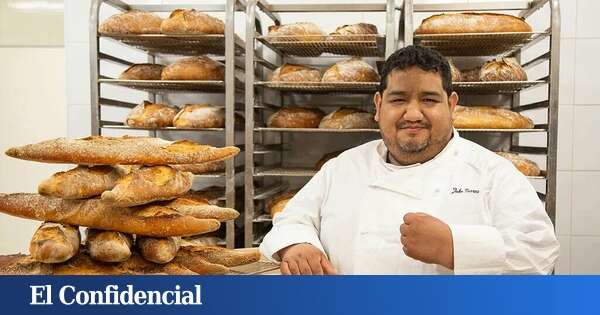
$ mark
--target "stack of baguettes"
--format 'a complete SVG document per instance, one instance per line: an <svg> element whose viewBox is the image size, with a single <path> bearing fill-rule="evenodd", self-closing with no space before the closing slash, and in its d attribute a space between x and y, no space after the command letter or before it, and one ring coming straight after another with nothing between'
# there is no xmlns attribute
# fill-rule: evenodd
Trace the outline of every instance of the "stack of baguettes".
<svg viewBox="0 0 600 315"><path fill-rule="evenodd" d="M32 237L28 255L13 255L0 257L0 274L224 274L229 272L228 268L257 261L260 257L256 250L233 250L211 246L197 246L179 243L181 237L207 233L218 230L220 222L235 219L239 214L236 210L212 205L207 200L190 193L194 174L179 170L172 166L199 165L232 158L240 152L236 147L218 148L185 140L173 141L147 137L110 137L94 136L81 139L69 139L61 138L9 149L6 154L15 158L50 163L77 164L74 169L57 173L40 183L37 194L18 193L14 194L0 194L0 212L28 219L43 221ZM85 227L86 239L82 246L79 227Z"/></svg>

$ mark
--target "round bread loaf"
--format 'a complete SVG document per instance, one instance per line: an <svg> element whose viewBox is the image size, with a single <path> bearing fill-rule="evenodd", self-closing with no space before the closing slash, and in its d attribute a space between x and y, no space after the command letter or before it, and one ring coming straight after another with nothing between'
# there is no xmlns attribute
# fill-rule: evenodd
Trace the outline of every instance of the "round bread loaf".
<svg viewBox="0 0 600 315"><path fill-rule="evenodd" d="M466 12L462 13L447 13L434 15L424 19L414 34L436 34L459 33L483 33L506 32L532 32L531 26L525 22L522 18L510 15L494 13L487 13Z"/></svg>
<svg viewBox="0 0 600 315"><path fill-rule="evenodd" d="M480 71L479 76L480 81L527 81L527 75L522 68L514 58L502 58L500 59L494 60L486 62L482 67Z"/></svg>
<svg viewBox="0 0 600 315"><path fill-rule="evenodd" d="M277 128L317 128L320 122L324 116L324 112L317 108L294 106L287 106L282 108L270 116L267 121L267 126Z"/></svg>
<svg viewBox="0 0 600 315"><path fill-rule="evenodd" d="M371 40L374 38L373 35L377 35L378 33L377 27L375 25L366 23L357 23L357 24L338 26L335 31L329 34L328 40L333 41L362 41ZM366 35L372 35L370 36L364 36Z"/></svg>
<svg viewBox="0 0 600 315"><path fill-rule="evenodd" d="M285 82L317 82L321 81L321 74L319 70L315 68L310 67L301 65L289 64L286 63L279 67L272 73L270 81Z"/></svg>
<svg viewBox="0 0 600 315"><path fill-rule="evenodd" d="M224 23L219 19L194 9L189 10L181 9L173 10L169 17L163 21L160 27L162 33L167 34L224 34Z"/></svg>
<svg viewBox="0 0 600 315"><path fill-rule="evenodd" d="M273 25L268 27L268 40L273 42L284 41L321 41L325 39L325 35L321 29L315 24L310 22L300 22L296 23L282 25Z"/></svg>
<svg viewBox="0 0 600 315"><path fill-rule="evenodd" d="M161 80L161 76L164 66L157 64L134 64L121 73L118 79L125 80Z"/></svg>
<svg viewBox="0 0 600 315"><path fill-rule="evenodd" d="M323 75L322 82L375 82L379 81L379 76L374 68L359 58L354 58L339 62L329 68Z"/></svg>
<svg viewBox="0 0 600 315"><path fill-rule="evenodd" d="M165 67L162 72L161 79L164 80L211 80L220 81L224 80L225 74L225 69L224 65L205 56L200 56L198 57L192 57L184 58L176 62Z"/></svg>
<svg viewBox="0 0 600 315"><path fill-rule="evenodd" d="M541 172L537 164L530 160L517 154L512 153L508 152L495 152L499 155L507 159L512 162L515 167L523 174L526 176L540 176Z"/></svg>
<svg viewBox="0 0 600 315"><path fill-rule="evenodd" d="M324 117L319 124L319 128L328 129L376 129L378 125L374 118L373 114L359 109L346 107L341 107Z"/></svg>
<svg viewBox="0 0 600 315"><path fill-rule="evenodd" d="M450 67L451 73L451 77L453 82L459 82L463 80L461 73L461 71L455 66L454 62L450 59L448 59L448 62Z"/></svg>
<svg viewBox="0 0 600 315"><path fill-rule="evenodd" d="M468 106L468 107L457 105L453 113L453 124L455 128L464 129L530 129L534 127L533 121L531 119L520 114L506 109L490 106Z"/></svg>
<svg viewBox="0 0 600 315"><path fill-rule="evenodd" d="M163 104L159 104L151 103L147 101L143 101L141 104L133 108L127 117L125 124L131 127L144 128L160 128L172 126L174 118L177 112L176 108Z"/></svg>
<svg viewBox="0 0 600 315"><path fill-rule="evenodd" d="M289 191L278 196L270 200L267 205L267 209L273 219L276 215L283 211L289 200L291 200L298 191L294 190L295 191Z"/></svg>
<svg viewBox="0 0 600 315"><path fill-rule="evenodd" d="M142 34L157 34L161 33L161 28L162 18L153 13L136 10L133 10L113 15L106 20L99 26L98 31L100 34L109 35Z"/></svg>

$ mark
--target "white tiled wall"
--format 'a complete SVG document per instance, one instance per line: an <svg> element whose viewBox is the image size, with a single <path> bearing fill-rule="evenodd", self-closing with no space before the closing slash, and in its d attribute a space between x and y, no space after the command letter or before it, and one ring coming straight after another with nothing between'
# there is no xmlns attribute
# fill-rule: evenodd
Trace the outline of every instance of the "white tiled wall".
<svg viewBox="0 0 600 315"><path fill-rule="evenodd" d="M600 147L598 139L600 133L600 88L597 77L600 72L600 63L597 56L600 49L600 21L597 17L600 1L594 0L561 0L561 45L559 130L557 202L557 231L561 245L561 256L556 272L563 274L600 273ZM89 107L88 22L90 0L65 0L65 40L67 76L68 128L69 136L80 136L90 133ZM189 3L194 1L172 0L129 0L130 3ZM334 26L348 22L345 18L340 20L323 18L323 23ZM452 0L415 0L416 3L458 2ZM283 2L299 2L292 0L271 0L272 3ZM462 2L480 2L488 0L463 0ZM323 2L320 0L304 0L303 2ZM379 2L378 0L360 1L364 2ZM365 15L354 17L368 19ZM332 0L326 2L337 2Z"/></svg>

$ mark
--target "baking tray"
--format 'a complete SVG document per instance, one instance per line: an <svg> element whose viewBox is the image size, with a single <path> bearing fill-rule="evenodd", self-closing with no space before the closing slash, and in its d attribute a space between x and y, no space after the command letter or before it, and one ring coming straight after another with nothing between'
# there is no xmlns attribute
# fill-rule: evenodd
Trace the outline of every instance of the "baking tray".
<svg viewBox="0 0 600 315"><path fill-rule="evenodd" d="M324 53L328 53L338 55L342 55L368 57L384 57L385 53L385 35L330 35L326 36L311 35L302 37L315 40L300 40L295 36L261 36L257 39L266 44L274 47L278 49L286 55L305 57L317 57Z"/></svg>
<svg viewBox="0 0 600 315"><path fill-rule="evenodd" d="M495 56L521 48L538 36L548 35L544 32L504 32L500 33L471 33L449 34L414 34L414 43L434 49L446 56Z"/></svg>
<svg viewBox="0 0 600 315"><path fill-rule="evenodd" d="M285 92L308 93L320 94L327 93L342 93L363 94L376 92L380 82L299 82L285 82L263 81L255 82L255 86L263 86Z"/></svg>
<svg viewBox="0 0 600 315"><path fill-rule="evenodd" d="M130 80L108 79L99 79L99 83L103 83L131 88L155 93L182 92L215 92L219 93L225 91L225 82L221 81L179 80Z"/></svg>
<svg viewBox="0 0 600 315"><path fill-rule="evenodd" d="M101 37L109 38L130 46L152 53L158 53L182 55L195 55L210 54L223 55L225 50L225 35L220 34L191 34L179 35L157 34L131 34L127 35L109 34L100 34ZM242 40L236 34L235 39L237 53L243 53L243 49L244 45Z"/></svg>
<svg viewBox="0 0 600 315"><path fill-rule="evenodd" d="M526 88L532 87L541 84L547 83L547 81L541 80L536 80L532 81L496 81L474 82L453 82L453 87L456 92L470 93L493 94L500 93L505 93L509 94L518 92Z"/></svg>

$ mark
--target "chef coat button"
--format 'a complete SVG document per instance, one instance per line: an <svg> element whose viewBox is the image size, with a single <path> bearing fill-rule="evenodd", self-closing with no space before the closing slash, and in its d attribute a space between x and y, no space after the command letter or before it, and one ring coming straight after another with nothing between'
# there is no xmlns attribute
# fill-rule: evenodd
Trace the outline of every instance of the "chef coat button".
<svg viewBox="0 0 600 315"><path fill-rule="evenodd" d="M454 151L454 156L457 156L458 155L458 151Z"/></svg>
<svg viewBox="0 0 600 315"><path fill-rule="evenodd" d="M437 190L436 188L434 192L436 193L439 193L440 191L439 187Z"/></svg>
<svg viewBox="0 0 600 315"><path fill-rule="evenodd" d="M361 234L359 235L364 235L362 236L369 234L368 232L364 231L359 233Z"/></svg>

